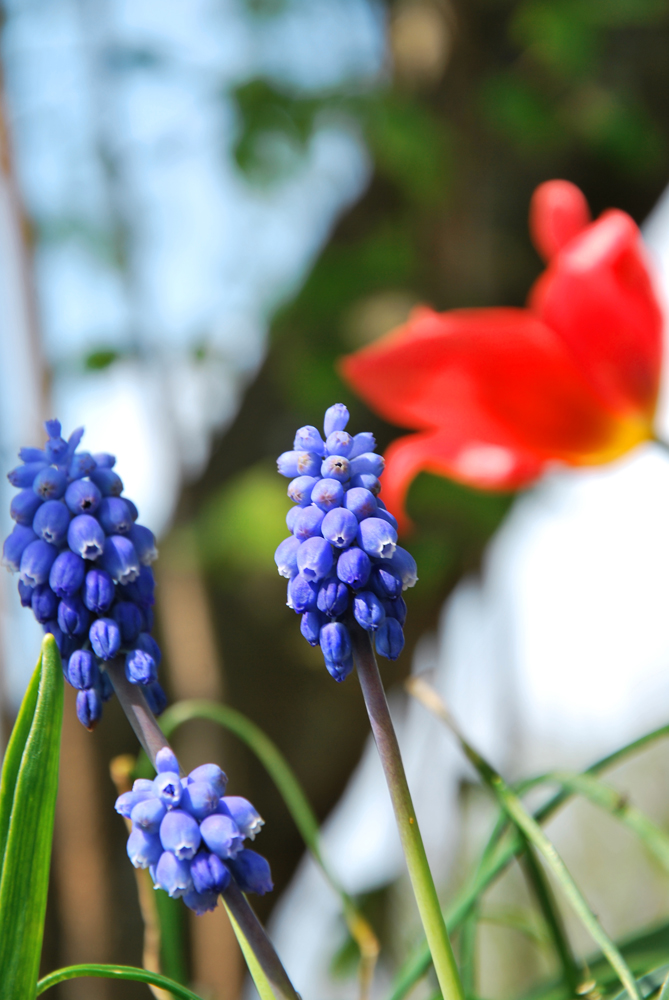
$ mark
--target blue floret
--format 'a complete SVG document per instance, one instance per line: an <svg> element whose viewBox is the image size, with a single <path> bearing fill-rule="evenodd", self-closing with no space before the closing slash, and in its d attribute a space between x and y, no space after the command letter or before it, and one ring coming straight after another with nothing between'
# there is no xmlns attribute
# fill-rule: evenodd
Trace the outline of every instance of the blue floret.
<svg viewBox="0 0 669 1000"><path fill-rule="evenodd" d="M49 437L44 449L22 448L19 453L21 464L7 474L10 482L18 491L11 502L10 513L16 524L3 546L3 563L13 572L19 572L19 593L22 605L31 608L38 622L57 639L66 679L77 689L77 716L91 730L102 715L102 706L114 691L103 664L120 653L126 657L126 676L134 683L142 684L149 707L158 715L166 707L166 697L156 679L161 650L151 636L154 579L150 564L158 556L152 531L136 522L138 511L131 499L121 496L124 484L113 468L116 459L107 453L92 454L78 450L84 428L77 429L67 441L62 437L60 423L54 419L45 425Z"/></svg>
<svg viewBox="0 0 669 1000"><path fill-rule="evenodd" d="M417 582L415 561L407 551L397 545L397 521L378 498L385 459L375 451L376 442L372 433L362 432L352 436L347 430L350 415L344 404L334 404L325 414L323 435L310 424L297 430L292 451L283 452L278 461L278 472L291 479L287 494L295 505L285 517L291 535L280 544L274 557L280 574L289 580L287 605L301 616L301 632L310 645L320 645L328 671L339 682L353 670L349 626L353 621L369 632L380 655L394 660L403 648L406 605L400 593Z"/></svg>

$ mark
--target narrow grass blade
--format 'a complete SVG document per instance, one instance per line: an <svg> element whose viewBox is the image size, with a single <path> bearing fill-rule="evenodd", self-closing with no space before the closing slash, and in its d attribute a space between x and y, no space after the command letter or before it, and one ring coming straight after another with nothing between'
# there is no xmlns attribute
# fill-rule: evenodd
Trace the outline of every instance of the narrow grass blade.
<svg viewBox="0 0 669 1000"><path fill-rule="evenodd" d="M2 861L4 857L16 782L22 757L34 715L40 681L42 660L41 654L23 699L5 754L0 781L0 874Z"/></svg>
<svg viewBox="0 0 669 1000"><path fill-rule="evenodd" d="M459 946L459 967L463 990L467 1000L476 996L477 977L476 972L477 941L479 916L478 909L474 908L463 923L460 931Z"/></svg>
<svg viewBox="0 0 669 1000"><path fill-rule="evenodd" d="M667 987L669 965L665 964L657 968L650 971L637 979L637 987L642 998L656 997L659 999L663 993L669 994ZM615 996L614 1000L629 1000L629 995L626 989Z"/></svg>
<svg viewBox="0 0 669 1000"><path fill-rule="evenodd" d="M665 922L645 929L617 943L637 979L643 977L649 969L655 969L666 962L669 951L669 923ZM596 984L595 991L612 999L619 990L619 981L605 957L599 952L589 956L583 961L581 969L584 986ZM523 1000L573 1000L573 996L565 991L564 983L553 980L541 983L526 994Z"/></svg>
<svg viewBox="0 0 669 1000"><path fill-rule="evenodd" d="M584 926L602 950L619 977L631 1000L641 1000L634 977L618 948L604 930L577 886L554 846L536 821L525 808L522 802L490 764L470 745L458 728L440 697L426 682L412 677L409 690L431 711L446 723L459 741L463 751L478 773L484 783L492 790L511 819L543 857Z"/></svg>
<svg viewBox="0 0 669 1000"><path fill-rule="evenodd" d="M669 1000L669 975L667 973L658 996L658 1000Z"/></svg>
<svg viewBox="0 0 669 1000"><path fill-rule="evenodd" d="M470 878L447 911L446 922L450 933L458 928L480 896L503 872L523 847L522 841L515 830L501 849L496 843L502 835L505 823L499 823L487 848L485 857L474 876ZM424 939L416 947L404 962L394 978L388 1000L402 1000L413 987L426 973L430 965L430 952ZM598 760L582 773L596 775L645 750L660 740L669 736L669 724L652 731ZM561 790L534 813L534 819L539 823L548 821L572 796L567 790ZM527 789L544 780L545 776L520 783L516 788L521 791Z"/></svg>
<svg viewBox="0 0 669 1000"><path fill-rule="evenodd" d="M514 930L525 937L539 948L545 952L546 948L551 946L551 938L543 920L539 919L536 913L510 907L512 908L486 909L480 919L480 923L499 926ZM467 924L465 920L463 927Z"/></svg>
<svg viewBox="0 0 669 1000"><path fill-rule="evenodd" d="M278 789L303 839L335 892L339 895L348 928L359 949L361 957L360 976L362 1000L367 996L379 951L379 943L370 925L351 898L343 889L325 861L321 847L318 821L297 778L281 751L259 727L241 713L227 706L201 700L186 700L177 703L166 710L160 719L161 727L168 740L179 726L194 719L207 719L232 732L248 746L264 766Z"/></svg>
<svg viewBox="0 0 669 1000"><path fill-rule="evenodd" d="M53 636L47 634L42 644L37 697L31 725L24 747L15 784L0 889L0 1000L34 1000L42 942L49 875L57 786L63 702L63 680L60 656Z"/></svg>
<svg viewBox="0 0 669 1000"><path fill-rule="evenodd" d="M166 892L154 892L155 904L160 931L160 966L166 976L183 984L188 981L188 973L186 959L186 939L188 931L186 920L187 910L180 899L172 899Z"/></svg>
<svg viewBox="0 0 669 1000"><path fill-rule="evenodd" d="M587 799L596 806L606 811L623 824L641 840L665 870L669 872L669 836L640 810L629 803L626 797L591 774L572 774L561 772L546 775L547 781L554 781L561 785L563 789L574 795L579 795Z"/></svg>
<svg viewBox="0 0 669 1000"><path fill-rule="evenodd" d="M203 1000L200 996L183 986L162 975L142 969L129 966L96 964L83 964L65 967L55 971L42 978L37 984L37 997L54 986L67 980L83 977L105 978L141 982L161 988L171 993L179 1000Z"/></svg>
<svg viewBox="0 0 669 1000"><path fill-rule="evenodd" d="M556 903L551 887L529 841L525 838L525 851L523 857L526 875L541 910L555 950L560 962L565 985L569 993L576 995L579 984L579 971L564 926L561 914Z"/></svg>

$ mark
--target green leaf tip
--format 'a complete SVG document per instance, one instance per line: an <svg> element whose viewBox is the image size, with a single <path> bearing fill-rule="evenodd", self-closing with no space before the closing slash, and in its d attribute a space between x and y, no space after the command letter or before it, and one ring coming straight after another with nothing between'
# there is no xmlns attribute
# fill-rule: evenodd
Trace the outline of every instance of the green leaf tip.
<svg viewBox="0 0 669 1000"><path fill-rule="evenodd" d="M47 656L51 658L55 657L59 665L61 665L60 653L55 638L52 633L46 633L42 641L41 652L42 657Z"/></svg>

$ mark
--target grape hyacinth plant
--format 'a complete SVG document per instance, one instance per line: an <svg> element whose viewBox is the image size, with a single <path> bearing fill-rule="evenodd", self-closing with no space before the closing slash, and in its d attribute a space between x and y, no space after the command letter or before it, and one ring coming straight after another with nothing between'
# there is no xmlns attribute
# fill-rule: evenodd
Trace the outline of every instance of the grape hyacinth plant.
<svg viewBox="0 0 669 1000"><path fill-rule="evenodd" d="M395 660L403 650L406 606L401 592L417 582L416 565L410 553L397 545L397 521L378 497L385 460L375 452L376 443L373 434L365 432L352 436L346 432L350 414L344 404L334 404L324 415L324 441L316 426L304 426L297 431L292 451L285 452L276 460L279 473L291 479L287 494L295 505L285 518L291 535L281 542L274 555L279 573L288 579L288 606L301 616L301 632L311 645L321 647L327 669L336 681L342 682L354 668L349 623L352 618L374 637L376 653Z"/></svg>
<svg viewBox="0 0 669 1000"><path fill-rule="evenodd" d="M9 509L16 525L3 544L3 563L19 576L18 588L22 606L30 607L45 633L53 633L62 658L66 680L77 690L76 713L82 724L91 731L102 716L102 705L114 692L105 666L120 654L125 656L125 674L131 683L141 685L152 711L159 715L167 703L156 675L162 652L151 634L153 622L154 580L151 564L158 555L152 531L137 523L138 509L123 493L123 482L114 470L115 456L77 451L85 429L77 428L66 442L61 435L61 422L52 419L45 423L48 439L44 448L22 448L19 453L21 463L7 475L10 483L18 489Z"/></svg>
<svg viewBox="0 0 669 1000"><path fill-rule="evenodd" d="M233 878L242 892L264 894L273 888L269 865L265 858L244 846L245 838L254 839L264 822L250 802L239 796L225 796L227 777L216 764L201 764L185 778L180 778L179 763L170 747L161 747L154 762L158 773L154 780L137 778L131 791L123 793L116 801L116 811L133 823L126 850L135 868L148 868L156 889L164 890L172 898L182 897L186 905L198 915L216 908L220 896Z"/></svg>
<svg viewBox="0 0 669 1000"><path fill-rule="evenodd" d="M297 430L292 450L282 453L277 460L278 472L291 480L287 492L294 505L285 519L292 535L279 544L274 557L280 574L289 579L287 605L301 615L301 632L312 645L320 645L328 672L340 683L350 674L355 663L374 738L382 763L416 901L444 1000L464 1000L464 993L415 814L398 743L374 653L371 636L377 653L395 660L404 646L405 603L400 593L417 582L417 567L411 554L397 545L397 521L378 497L385 460L375 452L375 437L366 431L352 436L346 432L350 414L346 406L338 402L326 410L323 426L325 441L316 427L309 425Z"/></svg>
<svg viewBox="0 0 669 1000"><path fill-rule="evenodd" d="M116 809L131 825L126 852L135 867L149 869L156 889L162 889L200 915L215 908L222 897L248 954L253 955L255 973L283 1000L297 1000L296 993L267 935L244 897L246 893L264 894L273 888L269 863L244 843L258 833L264 822L249 801L239 796L225 796L227 778L218 764L203 764L182 778L177 759L154 717L166 707L166 698L156 678L161 651L151 635L154 582L151 564L158 554L151 530L137 524L138 510L124 493L113 455L77 451L84 429L79 427L66 442L57 419L45 423L48 439L44 448L21 448L21 463L7 478L19 490L10 507L16 525L2 548L4 565L19 575L18 589L22 605L30 607L46 633L39 662L21 711L34 714L35 739L50 746L49 803L38 835L50 838L55 804L63 676L77 690L76 709L79 720L91 731L102 715L102 703L114 693L157 774L155 779L140 778L116 800ZM17 958L16 975L5 975L0 934L0 966L3 970L0 999L18 996L18 982L29 984L39 958L39 940L33 948L18 923L14 945L7 934L4 940L14 956L27 949L27 959ZM7 805L14 765L0 787L0 856L6 831L21 852L26 841L21 811ZM42 934L50 852L42 853L43 869L36 874L40 892L33 893L37 924ZM173 988L173 981L152 973L145 981ZM87 975L89 966L60 970L67 975ZM43 726L41 703L49 700L49 725ZM44 772L39 753L32 750L27 759ZM11 739L26 739L27 731L20 722ZM26 788L24 811L35 807ZM22 829L11 830L15 813ZM14 753L11 740L6 759L13 761ZM137 970L127 968L127 978L136 978Z"/></svg>
<svg viewBox="0 0 669 1000"><path fill-rule="evenodd" d="M199 916L214 908L222 898L244 947L253 958L252 975L261 978L279 1000L300 1000L271 942L247 900L245 893L264 894L273 888L268 862L260 855L244 846L244 839L254 839L264 822L252 805L245 798L225 795L227 778L217 764L202 764L183 778L176 757L143 695L142 686L132 683L116 662L108 668L121 706L157 774L155 780L137 778L131 790L120 795L115 808L132 825L126 851L135 868L148 868L156 889L163 889L172 898L181 898Z"/></svg>

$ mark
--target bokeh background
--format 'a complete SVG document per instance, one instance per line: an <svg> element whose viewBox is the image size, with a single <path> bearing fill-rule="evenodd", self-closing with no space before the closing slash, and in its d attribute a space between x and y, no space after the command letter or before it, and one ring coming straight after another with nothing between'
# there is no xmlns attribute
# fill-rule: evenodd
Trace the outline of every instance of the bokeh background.
<svg viewBox="0 0 669 1000"><path fill-rule="evenodd" d="M541 265L527 238L527 205L535 184L557 175L581 185L595 214L614 204L643 222L669 180L669 4L662 0L190 0L4 0L2 31L3 119L0 224L0 448L3 468L12 468L18 445L40 443L39 421L56 413L68 431L83 422L91 450L114 450L127 491L159 538L157 634L165 653L162 671L170 698L221 698L256 721L287 755L321 819L333 808L360 756L368 728L356 682L334 686L319 657L301 638L271 556L285 532L285 482L275 475L274 456L290 446L296 426L320 422L326 405L341 400L351 408L353 427L373 430L383 448L398 432L365 410L337 377L336 359L401 323L417 301L437 307L521 305ZM69 705L44 968L87 959L141 963L142 926L122 822L114 820L109 760L136 747L115 702L92 736L77 728ZM444 599L464 574L477 571L484 547L509 510L512 497L480 494L424 474L412 487L408 507L417 527L407 544L420 565L420 585L410 594L406 653L383 670L390 688L407 675L416 641L435 625ZM217 756L224 762L232 791L249 795L267 819L261 849L271 860L277 892L257 902L265 919L303 853L301 841L275 789L251 754L231 738L200 722L183 728L176 745L187 767ZM222 913L186 927L185 974L207 997L232 1000L241 994L242 968ZM2 709L5 736L37 652L39 637L7 577L2 580ZM58 987L60 998L146 997L146 987L96 982ZM383 935L383 903L370 896L368 910ZM3 531L8 531L9 486L0 487Z"/></svg>

